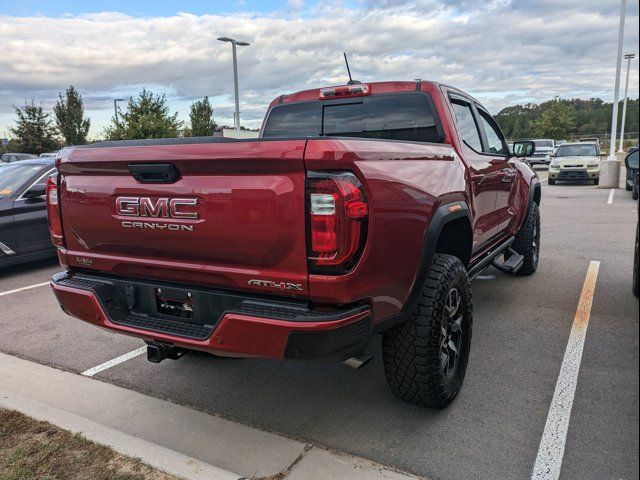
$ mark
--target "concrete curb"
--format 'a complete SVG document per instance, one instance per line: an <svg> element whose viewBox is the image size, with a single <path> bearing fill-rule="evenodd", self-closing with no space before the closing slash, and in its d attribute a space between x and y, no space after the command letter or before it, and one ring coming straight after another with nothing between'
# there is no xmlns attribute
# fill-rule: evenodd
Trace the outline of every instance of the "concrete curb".
<svg viewBox="0 0 640 480"><path fill-rule="evenodd" d="M0 353L0 405L23 413L36 419L48 421L69 431L81 433L90 440L109 446L121 454L140 458L143 462L178 477L197 480L237 480L243 478L256 479L278 475L281 480L343 480L355 478L363 480L415 480L417 477L398 472L368 460L313 447L305 443L253 428L107 383Z"/></svg>
<svg viewBox="0 0 640 480"><path fill-rule="evenodd" d="M15 393L3 392L0 397L0 406L7 409L15 410L35 419L49 422L74 433L80 433L86 438L97 443L108 446L120 454L140 459L145 463L174 476L192 480L240 480L239 476L169 449L165 448L97 423L90 420Z"/></svg>

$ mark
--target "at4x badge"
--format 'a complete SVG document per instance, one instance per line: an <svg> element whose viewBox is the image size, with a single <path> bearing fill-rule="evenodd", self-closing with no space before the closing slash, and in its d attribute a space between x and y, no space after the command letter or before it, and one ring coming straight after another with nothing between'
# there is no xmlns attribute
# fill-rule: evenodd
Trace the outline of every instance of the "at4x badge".
<svg viewBox="0 0 640 480"><path fill-rule="evenodd" d="M252 279L247 282L251 286L256 286L270 288L277 290L283 291L288 290L299 291L303 291L303 285L298 283L283 282L264 280L256 279Z"/></svg>

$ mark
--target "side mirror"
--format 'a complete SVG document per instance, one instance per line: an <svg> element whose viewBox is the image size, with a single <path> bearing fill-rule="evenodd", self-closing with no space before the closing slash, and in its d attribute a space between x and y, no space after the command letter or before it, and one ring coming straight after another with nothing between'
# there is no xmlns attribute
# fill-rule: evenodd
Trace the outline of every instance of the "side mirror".
<svg viewBox="0 0 640 480"><path fill-rule="evenodd" d="M534 142L530 141L518 141L513 143L513 156L520 158L531 157L535 151L535 146Z"/></svg>
<svg viewBox="0 0 640 480"><path fill-rule="evenodd" d="M627 155L625 158L625 165L627 169L638 169L639 167L639 150L635 150Z"/></svg>
<svg viewBox="0 0 640 480"><path fill-rule="evenodd" d="M31 199L41 197L46 195L46 186L44 185L35 185L30 188L30 189L26 191L23 195L24 198Z"/></svg>

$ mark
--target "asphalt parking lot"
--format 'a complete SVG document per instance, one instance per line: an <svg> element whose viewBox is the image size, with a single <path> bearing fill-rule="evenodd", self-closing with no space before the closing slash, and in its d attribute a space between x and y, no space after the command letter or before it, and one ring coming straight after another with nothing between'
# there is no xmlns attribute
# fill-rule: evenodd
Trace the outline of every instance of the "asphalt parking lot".
<svg viewBox="0 0 640 480"><path fill-rule="evenodd" d="M543 181L541 262L536 274L529 277L511 277L491 268L473 282L475 324L468 371L462 392L451 407L438 411L409 406L394 398L388 389L382 368L379 340L371 346L375 360L358 372L340 364L246 359L219 359L198 355L154 365L141 355L95 374L96 378L246 424L340 451L351 453L430 479L531 478L583 286L591 261L600 262L566 442L561 479L639 478L638 300L631 292L633 254L638 205L624 189L612 191L585 185L546 185L546 172L540 171ZM6 292L46 282L60 267L52 261L7 269L0 274L0 351L78 374L142 346L142 341L105 332L64 315L47 285L2 295Z"/></svg>

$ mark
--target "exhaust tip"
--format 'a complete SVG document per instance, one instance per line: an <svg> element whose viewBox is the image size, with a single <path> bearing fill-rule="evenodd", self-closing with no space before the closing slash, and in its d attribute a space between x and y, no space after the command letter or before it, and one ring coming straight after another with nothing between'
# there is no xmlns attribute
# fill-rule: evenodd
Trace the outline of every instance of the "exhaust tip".
<svg viewBox="0 0 640 480"><path fill-rule="evenodd" d="M349 367L357 370L363 367L369 363L374 357L370 356L361 356L351 357L344 361L343 360L343 364Z"/></svg>

